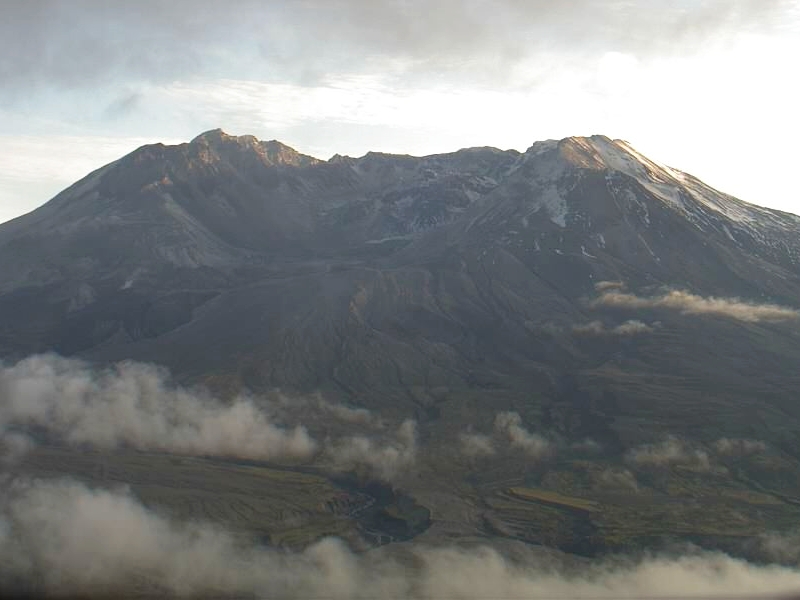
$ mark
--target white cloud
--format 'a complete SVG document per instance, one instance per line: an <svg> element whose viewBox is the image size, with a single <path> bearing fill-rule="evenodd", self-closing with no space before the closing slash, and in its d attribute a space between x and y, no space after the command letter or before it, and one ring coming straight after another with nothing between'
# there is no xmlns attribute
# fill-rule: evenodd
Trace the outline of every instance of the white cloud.
<svg viewBox="0 0 800 600"><path fill-rule="evenodd" d="M649 467L661 467L686 466L701 471L708 471L712 469L711 461L707 452L693 446L687 442L671 435L665 440L659 443L641 445L628 451L625 457L628 462L636 466Z"/></svg>
<svg viewBox="0 0 800 600"><path fill-rule="evenodd" d="M764 453L767 449L766 444L762 441L740 438L720 438L711 445L717 453L724 456L744 456Z"/></svg>
<svg viewBox="0 0 800 600"><path fill-rule="evenodd" d="M630 309L648 309L659 308L679 311L683 314L724 317L745 322L774 322L800 319L800 311L788 307L771 304L749 302L734 298L703 297L683 290L673 290L658 296L646 297L619 291L605 291L591 303L593 307L603 306Z"/></svg>
<svg viewBox="0 0 800 600"><path fill-rule="evenodd" d="M483 599L488 598L642 598L657 594L666 597L720 597L789 594L800 590L800 570L785 567L754 565L717 553L700 553L683 557L650 557L638 560L596 561L583 565L580 571L563 572L550 562L540 563L530 558L512 561L488 547L406 545L398 549L405 559L394 558L386 549L354 555L340 541L325 539L297 553L274 550L240 540L210 524L173 522L147 509L125 491L94 490L70 481L18 481L4 486L0 492L0 579L8 584L19 582L25 591L67 596L128 594L193 596L252 595L257 597L354 599L439 598Z"/></svg>
<svg viewBox="0 0 800 600"><path fill-rule="evenodd" d="M637 491L639 488L636 478L631 472L626 469L606 469L600 472L597 478L599 483L604 486L611 488L617 491Z"/></svg>
<svg viewBox="0 0 800 600"><path fill-rule="evenodd" d="M652 332L654 328L638 320L629 320L619 325L611 327L606 327L604 323L600 321L594 321L584 324L573 326L572 331L579 335L591 335L600 336L607 335L630 336Z"/></svg>
<svg viewBox="0 0 800 600"><path fill-rule="evenodd" d="M251 459L311 458L316 450L316 444L303 426L287 428L274 424L269 415L248 399L240 397L228 403L221 402L201 390L189 390L171 385L165 371L154 366L131 362L121 363L112 369L97 372L80 361L64 359L53 355L32 356L12 366L0 366L0 437L14 431L9 428L35 426L72 444L87 444L101 448L127 446L144 450L157 450L193 455L231 456Z"/></svg>
<svg viewBox="0 0 800 600"><path fill-rule="evenodd" d="M486 435L472 432L464 432L459 435L460 448L463 454L474 457L483 456L489 456L495 454L496 450L492 438Z"/></svg>
<svg viewBox="0 0 800 600"><path fill-rule="evenodd" d="M515 412L504 412L498 413L495 419L494 428L496 433L505 437L510 443L513 448L519 449L534 458L541 459L550 456L555 450L555 445L550 441L539 434L528 431L522 424L521 416Z"/></svg>
<svg viewBox="0 0 800 600"><path fill-rule="evenodd" d="M327 444L325 453L336 469L349 470L367 469L370 475L389 481L406 472L415 463L417 452L417 442L416 421L404 420L394 433L393 438L388 439L384 436L377 438L360 435L340 438Z"/></svg>

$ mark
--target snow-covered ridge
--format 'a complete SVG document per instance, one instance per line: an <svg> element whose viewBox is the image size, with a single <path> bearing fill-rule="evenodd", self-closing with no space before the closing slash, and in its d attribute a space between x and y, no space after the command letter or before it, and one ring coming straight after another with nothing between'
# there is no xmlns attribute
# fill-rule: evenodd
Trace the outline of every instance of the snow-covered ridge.
<svg viewBox="0 0 800 600"><path fill-rule="evenodd" d="M784 225L791 224L800 224L800 217L750 204L713 189L691 175L652 160L640 153L625 140L613 140L600 134L589 137L578 137L566 138L560 142L560 149L564 158L580 167L615 171L634 178L649 191L682 212L692 209L693 201L738 223L751 223L771 221Z"/></svg>

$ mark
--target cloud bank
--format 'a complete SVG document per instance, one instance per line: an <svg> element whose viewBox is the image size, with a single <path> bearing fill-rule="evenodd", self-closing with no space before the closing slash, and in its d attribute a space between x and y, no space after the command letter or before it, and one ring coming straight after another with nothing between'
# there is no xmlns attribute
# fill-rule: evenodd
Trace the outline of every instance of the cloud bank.
<svg viewBox="0 0 800 600"><path fill-rule="evenodd" d="M186 389L172 384L165 370L149 364L124 362L104 370L97 370L85 363L52 355L35 355L10 366L0 366L0 461L9 465L19 460L35 443L25 432L36 431L74 446L86 445L102 449L129 448L194 456L230 457L257 460L318 461L338 471L356 471L366 476L393 482L414 466L418 453L416 422L408 419L392 431L387 431L384 421L367 410L331 403L320 395L294 399L279 394L278 401L272 404L239 396L228 403L221 402L202 389ZM366 434L329 437L320 441L315 440L303 424L297 424L300 419L309 424L335 421Z"/></svg>
<svg viewBox="0 0 800 600"><path fill-rule="evenodd" d="M74 0L66 4L55 0L6 0L0 28L0 79L10 91L75 88L99 83L123 81L148 84L227 73L229 78L249 74L259 77L288 77L305 84L324 78L326 73L349 70L394 71L406 76L424 77L457 73L476 79L508 77L521 62L557 52L565 55L562 64L611 51L645 57L695 50L701 46L749 33L779 32L782 18L791 13L792 0L740 0L724 3L702 0L681 7L665 0L652 0L645 10L635 3L583 0L566 3L553 0L440 0L433 5L419 0L366 3L361 0L308 0L303 2L275 3L240 0L233 11L219 4L206 2L143 0L134 5L104 3L99 0ZM132 90L109 106L109 112L124 110L137 101L137 92Z"/></svg>
<svg viewBox="0 0 800 600"><path fill-rule="evenodd" d="M387 432L383 420L364 409L331 403L320 395L294 399L279 395L278 401L272 404L240 396L225 404L202 389L187 389L172 384L165 370L149 364L126 362L98 371L85 363L52 355L36 355L9 366L0 365L0 458L7 463L17 460L33 443L26 431L40 432L74 446L86 445L104 449L124 447L189 455L203 455L261 460L327 460L338 470L365 470L371 476L391 480L412 466L417 456L416 422L404 421L395 431ZM296 424L300 419L313 423L336 421L346 426L368 431L370 435L360 435L328 438L321 443L314 440L304 425Z"/></svg>
<svg viewBox="0 0 800 600"><path fill-rule="evenodd" d="M309 459L318 447L302 425L286 428L273 423L268 415L247 398L238 398L229 404L224 404L200 390L188 390L171 385L164 370L151 365L129 362L121 363L110 369L95 372L84 363L51 355L29 357L15 365L0 367L0 434L19 428L35 427L74 445L84 444L109 449L123 446L144 450L164 451L192 455L209 455L267 460L281 458Z"/></svg>
<svg viewBox="0 0 800 600"><path fill-rule="evenodd" d="M795 309L773 304L760 304L743 301L735 298L726 298L704 297L680 290L673 290L659 296L645 297L619 291L606 291L591 303L592 307L608 307L628 309L668 309L691 315L708 315L728 318L744 322L776 322L800 319L800 312Z"/></svg>
<svg viewBox="0 0 800 600"><path fill-rule="evenodd" d="M489 547L473 547L404 545L394 557L384 549L355 555L337 540L325 539L297 553L274 550L234 537L212 525L171 521L146 508L125 491L91 489L71 481L16 481L6 486L0 495L0 581L9 592L15 585L21 592L58 595L162 595L222 597L249 595L274 598L366 598L375 599L422 598L480 599L491 598L612 598L671 597L732 597L795 593L800 587L800 572L795 568L753 565L718 553L703 553L682 557L651 557L639 560L588 562L568 572L529 558L510 560Z"/></svg>

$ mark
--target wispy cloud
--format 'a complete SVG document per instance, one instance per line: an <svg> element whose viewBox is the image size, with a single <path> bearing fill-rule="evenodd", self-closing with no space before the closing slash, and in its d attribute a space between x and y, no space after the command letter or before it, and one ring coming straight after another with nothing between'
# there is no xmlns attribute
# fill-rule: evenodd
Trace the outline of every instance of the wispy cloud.
<svg viewBox="0 0 800 600"><path fill-rule="evenodd" d="M491 437L483 434L470 432L464 432L459 435L460 448L463 454L473 457L486 456L490 456L496 454L496 449L493 441Z"/></svg>
<svg viewBox="0 0 800 600"><path fill-rule="evenodd" d="M616 281L607 280L603 281L599 281L594 284L595 290L599 292L603 292L611 290L623 290L626 288L626 284L621 281Z"/></svg>
<svg viewBox="0 0 800 600"><path fill-rule="evenodd" d="M766 443L762 441L743 438L720 438L711 445L717 453L724 456L744 456L756 454L763 454L767 449Z"/></svg>
<svg viewBox="0 0 800 600"><path fill-rule="evenodd" d="M704 297L680 290L673 290L657 296L645 297L620 291L605 291L591 303L593 307L607 307L636 310L641 309L665 309L678 311L683 314L698 315L706 315L729 318L745 322L774 322L800 319L800 312L795 309L774 304L749 302L734 298L726 298Z"/></svg>
<svg viewBox="0 0 800 600"><path fill-rule="evenodd" d="M628 451L625 456L626 460L632 465L647 467L662 467L685 466L701 471L709 471L713 468L707 451L694 447L690 442L671 436L661 442L639 446Z"/></svg>
<svg viewBox="0 0 800 600"><path fill-rule="evenodd" d="M652 327L639 320L629 320L616 326L608 327L602 322L597 320L585 324L573 326L572 331L579 335L591 335L600 336L607 335L630 336L641 334L650 333L654 330Z"/></svg>
<svg viewBox="0 0 800 600"><path fill-rule="evenodd" d="M636 478L628 469L610 468L601 471L597 477L597 481L601 486L612 489L616 491L637 491L639 488Z"/></svg>
<svg viewBox="0 0 800 600"><path fill-rule="evenodd" d="M391 439L384 436L377 438L360 435L340 438L327 444L325 455L332 463L335 469L352 470L366 469L369 474L390 481L403 474L415 463L417 452L417 442L416 421L406 420L400 425Z"/></svg>
<svg viewBox="0 0 800 600"><path fill-rule="evenodd" d="M326 426L334 422L345 425L350 425L366 429L380 430L386 425L383 419L378 415L365 408L346 405L329 401L324 395L318 392L307 396L291 396L278 392L274 405L275 411L287 420L309 419L314 420L322 420Z"/></svg>
<svg viewBox="0 0 800 600"><path fill-rule="evenodd" d="M547 457L555 452L555 444L543 436L536 433L531 432L522 425L522 418L518 413L509 411L497 414L494 424L494 429L497 434L507 439L513 448L520 449L530 456L539 459Z"/></svg>

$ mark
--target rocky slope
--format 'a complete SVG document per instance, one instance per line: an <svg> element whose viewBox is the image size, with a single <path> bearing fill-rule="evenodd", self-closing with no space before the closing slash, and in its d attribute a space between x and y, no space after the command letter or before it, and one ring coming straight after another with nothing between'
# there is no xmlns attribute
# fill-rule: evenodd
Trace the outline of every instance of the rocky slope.
<svg viewBox="0 0 800 600"><path fill-rule="evenodd" d="M326 398L378 412L391 420L415 417L429 461L415 485L426 490L445 468L472 481L482 498L483 473L523 472L527 482L576 469L543 471L520 457L490 465L451 454L464 432L491 436L497 414L510 410L575 460L596 448L595 466L629 464L637 447L676 439L709 450L722 439L754 439L770 448L769 482L752 483L791 499L800 496L795 476L800 449L800 312L800 217L748 204L710 188L692 176L650 161L624 142L597 136L534 143L525 153L478 147L426 158L380 154L316 160L276 142L229 136L217 129L178 146L147 145L86 177L34 212L0 226L0 355L7 360L49 350L102 362L131 358L165 364L180 380L207 383L224 394L243 389L322 393ZM494 515L493 529L528 540L507 517ZM653 490L675 483L643 472ZM752 480L751 464L724 467ZM546 484L563 492L576 489L562 479ZM583 516L565 527L585 527Z"/></svg>

